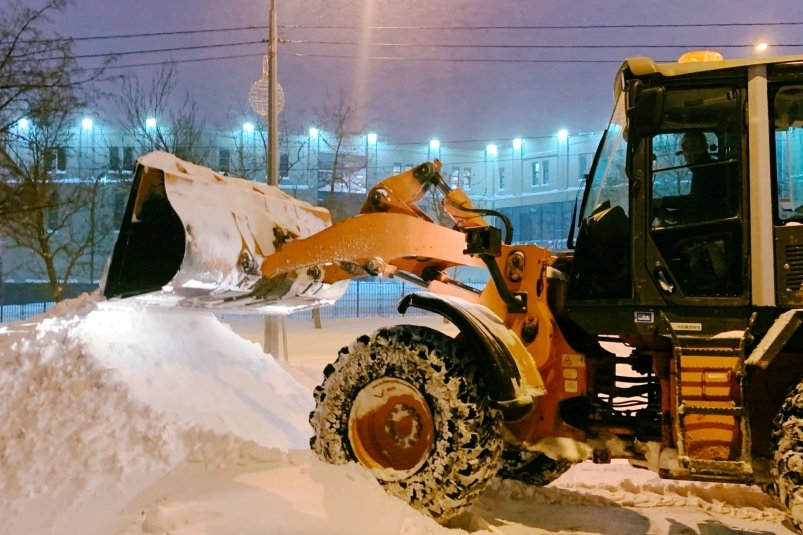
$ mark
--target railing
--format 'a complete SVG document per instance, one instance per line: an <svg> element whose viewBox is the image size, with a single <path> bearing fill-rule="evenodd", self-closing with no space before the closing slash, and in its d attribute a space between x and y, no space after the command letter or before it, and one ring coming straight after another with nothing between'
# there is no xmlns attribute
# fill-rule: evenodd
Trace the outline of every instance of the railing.
<svg viewBox="0 0 803 535"><path fill-rule="evenodd" d="M417 286L409 283L398 281L366 280L368 281L352 281L347 291L334 305L321 307L321 318L382 317L393 316L397 314L396 306L399 300L405 295L421 289ZM45 312L53 306L54 302L40 302L37 303L4 305L0 306L0 323L26 320L32 317ZM311 318L312 311L309 310L292 314L289 318ZM411 315L426 315L431 313L418 309L410 308L406 314ZM485 283L468 282L472 287L481 288ZM255 317L261 316L255 313L251 315ZM221 314L224 318L226 313Z"/></svg>
<svg viewBox="0 0 803 535"><path fill-rule="evenodd" d="M0 306L0 323L9 322L21 321L43 313L50 309L56 303L52 302L38 302L40 303L16 304L4 305Z"/></svg>

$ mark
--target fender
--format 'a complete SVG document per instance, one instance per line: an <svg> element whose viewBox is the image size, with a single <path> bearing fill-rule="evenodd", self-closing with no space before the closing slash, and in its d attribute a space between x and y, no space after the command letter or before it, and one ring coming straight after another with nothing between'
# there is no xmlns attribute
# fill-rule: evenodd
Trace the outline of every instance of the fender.
<svg viewBox="0 0 803 535"><path fill-rule="evenodd" d="M785 312L778 316L748 357L744 363L748 366L757 366L763 369L768 368L778 354L795 334L803 323L803 309L793 309Z"/></svg>
<svg viewBox="0 0 803 535"><path fill-rule="evenodd" d="M514 354L523 359L532 359L528 351L521 341L503 322L495 313L485 306L453 296L438 295L428 292L416 292L408 295L401 299L397 309L403 314L411 306L436 313L446 318L456 325L464 339L464 344L475 356L490 398L501 409L506 420L513 420L521 417L533 408L538 397L547 393L543 381L539 373L527 382L516 364L517 360Z"/></svg>

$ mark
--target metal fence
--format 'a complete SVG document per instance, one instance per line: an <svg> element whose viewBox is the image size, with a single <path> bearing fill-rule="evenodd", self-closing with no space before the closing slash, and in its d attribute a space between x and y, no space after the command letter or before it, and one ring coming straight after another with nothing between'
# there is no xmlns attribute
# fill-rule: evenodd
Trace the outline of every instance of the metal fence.
<svg viewBox="0 0 803 535"><path fill-rule="evenodd" d="M52 302L38 302L40 303L16 304L5 305L0 306L0 323L26 320L32 317L43 313L50 309L56 303Z"/></svg>
<svg viewBox="0 0 803 535"><path fill-rule="evenodd" d="M396 307L400 299L405 295L421 289L417 286L401 281L371 280L352 280L347 291L334 305L321 307L321 318L383 317L393 316L398 313ZM53 306L54 302L41 302L37 303L4 305L0 306L0 323L26 320L32 317L45 312ZM311 318L312 310L290 314L290 318ZM412 308L408 310L407 315L425 315L430 313L422 310ZM481 288L485 283L469 282L472 287ZM256 313L251 316L258 317Z"/></svg>

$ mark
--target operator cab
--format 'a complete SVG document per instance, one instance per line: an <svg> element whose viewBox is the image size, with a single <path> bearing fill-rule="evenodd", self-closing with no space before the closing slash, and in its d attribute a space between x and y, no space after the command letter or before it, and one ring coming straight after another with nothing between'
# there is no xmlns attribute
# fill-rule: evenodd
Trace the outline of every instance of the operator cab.
<svg viewBox="0 0 803 535"><path fill-rule="evenodd" d="M657 328L658 309L681 306L731 308L749 304L748 265L743 261L748 248L749 231L746 204L748 169L746 111L748 81L745 69L721 69L702 75L697 71L684 76L660 76L655 72L637 77L627 70L622 73L622 84L611 120L597 152L577 220L577 233L567 299L577 320L588 314L589 321L608 323L614 332ZM641 311L650 325L634 325ZM602 320L594 309L605 306L606 318Z"/></svg>
<svg viewBox="0 0 803 535"><path fill-rule="evenodd" d="M762 306L803 304L803 64L798 57L784 58L717 61L712 64L657 64L643 57L627 61L620 72L616 106L595 157L575 224L577 229L567 293L567 313L594 332L603 322L614 332L656 332L659 314L700 317L696 328L714 333L742 326L750 311Z"/></svg>

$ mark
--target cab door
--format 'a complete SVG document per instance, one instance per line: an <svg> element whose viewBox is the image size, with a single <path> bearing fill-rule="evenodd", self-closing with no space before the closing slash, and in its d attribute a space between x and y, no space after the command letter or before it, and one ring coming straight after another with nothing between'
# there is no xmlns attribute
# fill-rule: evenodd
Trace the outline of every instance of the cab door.
<svg viewBox="0 0 803 535"><path fill-rule="evenodd" d="M666 87L662 118L659 129L650 137L651 165L647 172L644 265L650 281L667 304L715 306L746 303L749 288L746 263L748 235L743 197L746 137L743 123L746 91L744 85L731 81L702 87ZM692 157L687 149L691 139L697 140L697 154Z"/></svg>

